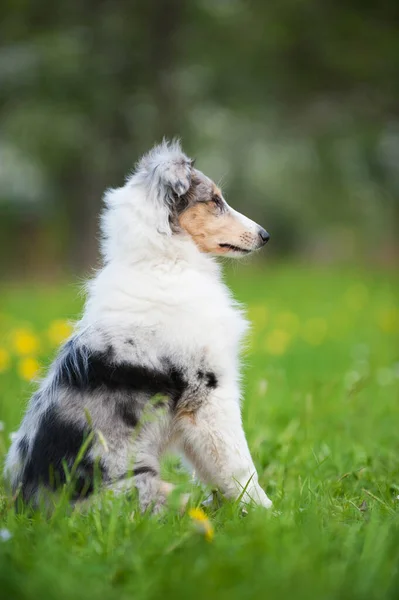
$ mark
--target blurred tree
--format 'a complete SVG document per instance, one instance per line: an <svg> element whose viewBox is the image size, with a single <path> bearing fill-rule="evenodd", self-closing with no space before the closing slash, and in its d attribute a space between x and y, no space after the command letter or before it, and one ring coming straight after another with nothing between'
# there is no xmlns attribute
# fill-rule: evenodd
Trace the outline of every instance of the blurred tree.
<svg viewBox="0 0 399 600"><path fill-rule="evenodd" d="M314 234L335 226L349 226L366 240L372 222L384 238L398 216L399 184L395 167L399 151L398 107L399 103L399 11L397 2L386 0L380 2L293 0L269 3L258 0L202 0L70 1L66 4L5 0L0 7L0 210L3 245L19 240L21 266L33 241L43 249L35 255L38 263L67 261L74 270L92 265L96 251L95 235L102 191L110 185L120 185L139 154L164 136L179 135L215 178L230 172L227 188L236 205L249 205L254 216L276 224L281 249L295 249Z"/></svg>

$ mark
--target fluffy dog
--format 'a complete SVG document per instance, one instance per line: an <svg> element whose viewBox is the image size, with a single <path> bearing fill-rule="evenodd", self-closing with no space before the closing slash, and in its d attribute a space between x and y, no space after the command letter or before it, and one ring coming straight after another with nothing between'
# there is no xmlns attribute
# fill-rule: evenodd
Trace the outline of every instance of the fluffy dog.
<svg viewBox="0 0 399 600"><path fill-rule="evenodd" d="M103 486L126 489L137 487L141 509L159 511L173 486L160 480L159 460L166 449L173 448L184 455L204 482L217 486L225 496L268 507L272 504L260 486L242 426L240 406L239 347L248 326L245 318L221 278L220 268L213 256L240 257L260 248L268 241L269 235L263 228L228 206L219 188L198 169L182 151L178 142L163 142L143 157L123 187L106 191L102 222L102 243L103 267L89 283L84 313L71 338L65 343L31 401L22 423L8 454L5 471L14 491L27 502L36 505L46 492L61 486L73 484L72 499L79 499L93 492L97 474Z"/></svg>

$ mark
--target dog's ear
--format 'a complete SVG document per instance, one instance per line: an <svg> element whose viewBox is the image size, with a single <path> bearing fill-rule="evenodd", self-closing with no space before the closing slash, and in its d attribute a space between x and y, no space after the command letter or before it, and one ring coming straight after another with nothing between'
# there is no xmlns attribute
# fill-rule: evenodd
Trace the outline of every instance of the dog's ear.
<svg viewBox="0 0 399 600"><path fill-rule="evenodd" d="M148 203L157 210L153 215L155 225L158 231L168 235L172 235L171 224L171 215L175 210L175 206L178 199L188 192L191 185L192 174L194 173L193 162L182 150L178 139L171 142L165 140L160 144L156 146L141 158L134 172L127 180L127 186L140 184L145 187Z"/></svg>
<svg viewBox="0 0 399 600"><path fill-rule="evenodd" d="M167 201L173 200L174 194L179 197L183 195L189 190L191 183L193 161L185 155L181 148L179 141L175 140L171 142L164 140L161 144L156 146L147 154L142 158L138 165L137 173L142 173L150 184L152 190L158 192Z"/></svg>
<svg viewBox="0 0 399 600"><path fill-rule="evenodd" d="M164 185L172 190L179 197L185 194L189 190L191 183L191 161L183 158L172 158L159 164L159 174Z"/></svg>

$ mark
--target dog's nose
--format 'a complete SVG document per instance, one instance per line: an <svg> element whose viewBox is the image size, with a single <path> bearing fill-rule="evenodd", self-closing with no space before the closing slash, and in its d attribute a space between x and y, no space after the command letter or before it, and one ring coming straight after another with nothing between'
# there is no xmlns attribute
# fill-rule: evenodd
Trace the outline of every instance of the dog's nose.
<svg viewBox="0 0 399 600"><path fill-rule="evenodd" d="M259 237L260 237L262 241L262 245L264 245L269 241L270 237L269 233L264 229L262 228L260 228L259 233Z"/></svg>

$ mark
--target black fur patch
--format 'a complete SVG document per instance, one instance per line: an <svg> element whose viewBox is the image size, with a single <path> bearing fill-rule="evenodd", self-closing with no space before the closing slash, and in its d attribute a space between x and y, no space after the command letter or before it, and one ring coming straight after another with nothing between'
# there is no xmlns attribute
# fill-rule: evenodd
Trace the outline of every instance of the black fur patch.
<svg viewBox="0 0 399 600"><path fill-rule="evenodd" d="M70 473L81 448L89 432L82 428L65 420L59 415L56 406L51 406L42 417L40 424L33 442L31 452L23 474L22 492L25 499L29 499L32 492L42 483L54 490L66 482L65 466ZM94 479L97 466L87 456L88 447L78 466L72 483L73 487L73 497L78 497L90 494L94 488ZM97 470L101 471L101 465Z"/></svg>
<svg viewBox="0 0 399 600"><path fill-rule="evenodd" d="M206 387L211 388L213 389L217 387L218 383L216 375L212 372L208 372L204 373L201 369L197 373L198 378L202 380L203 379L205 378Z"/></svg>
<svg viewBox="0 0 399 600"><path fill-rule="evenodd" d="M112 347L103 352L90 352L87 347L74 345L72 340L64 348L59 363L56 384L65 385L83 391L94 391L102 387L110 391L143 392L151 396L158 394L163 394L171 398L175 406L188 386L181 371L172 365L169 361L165 360L163 369L153 369L140 365L136 365L125 362L115 362Z"/></svg>
<svg viewBox="0 0 399 600"><path fill-rule="evenodd" d="M144 474L148 474L154 477L158 477L159 473L153 468L148 466L141 466L143 467L138 467L119 476L115 479L111 480L112 481L121 481L125 479L128 479L132 477L137 476Z"/></svg>
<svg viewBox="0 0 399 600"><path fill-rule="evenodd" d="M159 475L158 474L156 470L151 467L142 466L144 467L140 467L133 469L133 475L136 476L143 474L150 474L155 477Z"/></svg>
<svg viewBox="0 0 399 600"><path fill-rule="evenodd" d="M115 406L115 410L117 415L127 426L133 428L137 426L138 420L137 416L134 409L134 404L131 397L127 397L127 401L120 401L116 402Z"/></svg>
<svg viewBox="0 0 399 600"><path fill-rule="evenodd" d="M217 387L217 380L216 375L212 372L207 372L206 375L206 386L213 389Z"/></svg>

